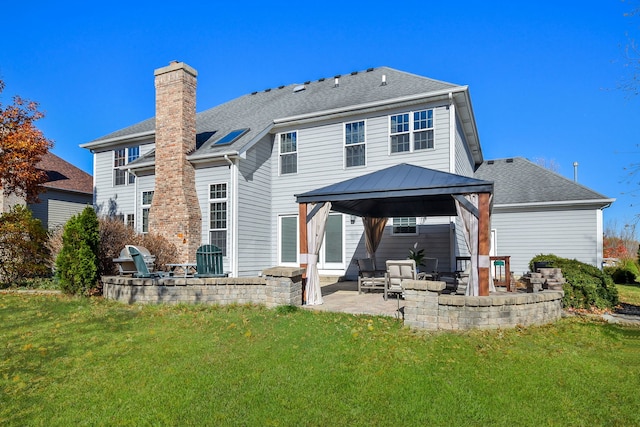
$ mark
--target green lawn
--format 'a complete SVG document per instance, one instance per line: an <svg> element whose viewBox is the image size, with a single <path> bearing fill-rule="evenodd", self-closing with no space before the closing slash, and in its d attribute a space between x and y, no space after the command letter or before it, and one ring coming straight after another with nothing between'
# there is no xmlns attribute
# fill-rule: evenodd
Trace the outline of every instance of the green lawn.
<svg viewBox="0 0 640 427"><path fill-rule="evenodd" d="M640 425L640 328L625 327L577 317L564 319L552 325L511 330L458 333L424 333L407 330L396 319L305 311L269 310L261 307L157 306L126 306L100 299L79 299L63 296L0 294L0 425L254 425L258 426L485 425Z"/></svg>
<svg viewBox="0 0 640 427"><path fill-rule="evenodd" d="M640 306L640 285L626 285L618 284L616 286L618 290L620 301L629 304Z"/></svg>

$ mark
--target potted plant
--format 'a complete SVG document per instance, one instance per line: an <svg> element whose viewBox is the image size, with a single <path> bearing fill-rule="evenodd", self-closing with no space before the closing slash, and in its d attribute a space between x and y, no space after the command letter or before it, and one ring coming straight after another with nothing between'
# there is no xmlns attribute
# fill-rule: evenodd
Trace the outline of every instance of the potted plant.
<svg viewBox="0 0 640 427"><path fill-rule="evenodd" d="M423 260L425 259L424 249L417 250L414 246L414 249L409 250L409 254L408 259L411 259L415 261L416 267L417 268L420 266L424 266Z"/></svg>

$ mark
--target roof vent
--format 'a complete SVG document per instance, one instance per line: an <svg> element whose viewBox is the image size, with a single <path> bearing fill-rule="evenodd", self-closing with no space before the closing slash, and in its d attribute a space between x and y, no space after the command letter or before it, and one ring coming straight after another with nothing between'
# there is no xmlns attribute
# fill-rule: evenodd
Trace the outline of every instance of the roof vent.
<svg viewBox="0 0 640 427"><path fill-rule="evenodd" d="M355 71L351 72L352 77L353 75L357 75L358 73L358 71Z"/></svg>
<svg viewBox="0 0 640 427"><path fill-rule="evenodd" d="M264 92L270 92L271 90L271 88L268 88L267 90L266 88Z"/></svg>
<svg viewBox="0 0 640 427"><path fill-rule="evenodd" d="M507 158L506 161L506 163L513 163L514 159L512 158Z"/></svg>
<svg viewBox="0 0 640 427"><path fill-rule="evenodd" d="M322 82L326 80L325 79L323 76L323 78L319 78L318 81L318 82Z"/></svg>
<svg viewBox="0 0 640 427"><path fill-rule="evenodd" d="M383 74L382 77L381 85L383 86L387 85L386 76L386 74Z"/></svg>
<svg viewBox="0 0 640 427"><path fill-rule="evenodd" d="M487 164L492 165L494 164L494 160L489 160L488 159Z"/></svg>
<svg viewBox="0 0 640 427"><path fill-rule="evenodd" d="M339 83L340 75L334 77L334 87L339 87Z"/></svg>
<svg viewBox="0 0 640 427"><path fill-rule="evenodd" d="M286 86L282 85L278 87L278 89L282 89Z"/></svg>
<svg viewBox="0 0 640 427"><path fill-rule="evenodd" d="M308 85L312 82L309 81L306 81L305 80L304 85Z"/></svg>
<svg viewBox="0 0 640 427"><path fill-rule="evenodd" d="M298 85L294 87L293 92L295 93L303 91L307 88L306 87L303 83L303 85Z"/></svg>
<svg viewBox="0 0 640 427"><path fill-rule="evenodd" d="M374 70L374 68L369 68L365 71L368 72L370 72Z"/></svg>
<svg viewBox="0 0 640 427"><path fill-rule="evenodd" d="M257 93L257 91L255 91L250 94L252 95L256 95Z"/></svg>

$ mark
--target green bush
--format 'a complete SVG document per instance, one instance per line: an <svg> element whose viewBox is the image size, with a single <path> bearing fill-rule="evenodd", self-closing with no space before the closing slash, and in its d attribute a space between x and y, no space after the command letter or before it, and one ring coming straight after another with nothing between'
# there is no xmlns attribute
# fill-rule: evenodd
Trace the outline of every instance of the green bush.
<svg viewBox="0 0 640 427"><path fill-rule="evenodd" d="M636 263L633 259L625 259L620 261L617 266L611 267L605 267L604 271L612 277L614 283L621 284L635 284L640 283L640 272Z"/></svg>
<svg viewBox="0 0 640 427"><path fill-rule="evenodd" d="M530 270L534 271L533 266L535 262L548 262L551 267L561 269L567 283L563 285L564 295L563 302L565 307L584 308L589 308L596 307L601 309L614 307L619 303L617 289L612 279L609 275L595 267L581 262L574 259L568 259L549 254L545 255L541 254L534 257L530 262Z"/></svg>
<svg viewBox="0 0 640 427"><path fill-rule="evenodd" d="M30 210L22 205L15 205L7 212L0 215L0 283L7 284L18 284L30 278L50 276L51 271L48 265L49 252L46 246L47 234L42 225L40 220L34 219Z"/></svg>
<svg viewBox="0 0 640 427"><path fill-rule="evenodd" d="M99 242L100 240L98 220L95 212L91 207L87 207L79 214L71 218L65 225L62 237L62 248L56 259L56 272L62 290L68 293L85 295L97 286L97 280L99 276L98 265Z"/></svg>

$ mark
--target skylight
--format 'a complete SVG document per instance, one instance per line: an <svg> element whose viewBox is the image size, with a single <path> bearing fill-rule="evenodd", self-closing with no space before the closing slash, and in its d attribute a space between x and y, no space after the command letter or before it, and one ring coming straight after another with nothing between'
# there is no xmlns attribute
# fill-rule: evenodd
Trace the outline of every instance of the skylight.
<svg viewBox="0 0 640 427"><path fill-rule="evenodd" d="M242 129L234 130L230 132L213 144L214 145L216 146L225 145L231 144L247 132L249 131L249 128L246 128Z"/></svg>

